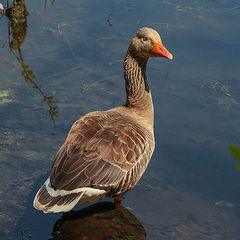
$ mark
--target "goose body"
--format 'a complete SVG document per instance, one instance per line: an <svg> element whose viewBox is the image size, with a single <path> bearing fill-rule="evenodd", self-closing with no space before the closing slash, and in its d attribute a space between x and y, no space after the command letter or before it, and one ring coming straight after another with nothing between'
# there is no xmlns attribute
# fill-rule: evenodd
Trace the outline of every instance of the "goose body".
<svg viewBox="0 0 240 240"><path fill-rule="evenodd" d="M89 113L77 120L73 125L64 143L57 153L53 162L50 176L36 194L34 201L34 207L46 213L53 212L65 212L70 211L76 204L88 204L96 202L106 197L113 198L117 206L126 192L136 185L139 180L146 169L155 147L153 124L154 114L151 93L146 76L146 66L149 57L157 56L172 59L172 55L168 52L162 44L159 34L154 30L150 28L141 28L132 39L126 54L124 62L124 74L127 98L126 103L122 106L111 109L107 111L98 111Z"/></svg>

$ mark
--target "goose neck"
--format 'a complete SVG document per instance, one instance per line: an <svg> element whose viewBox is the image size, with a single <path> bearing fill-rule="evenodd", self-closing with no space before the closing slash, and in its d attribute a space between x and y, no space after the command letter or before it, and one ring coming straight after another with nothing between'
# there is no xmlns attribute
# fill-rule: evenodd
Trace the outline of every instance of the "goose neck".
<svg viewBox="0 0 240 240"><path fill-rule="evenodd" d="M150 87L149 87L146 75L146 68L148 60L148 58L144 58L140 56L138 56L134 50L130 46L127 51L124 62L124 73L126 92L127 97L125 106L129 107L142 108L146 108L150 106L148 105L152 105L152 101Z"/></svg>

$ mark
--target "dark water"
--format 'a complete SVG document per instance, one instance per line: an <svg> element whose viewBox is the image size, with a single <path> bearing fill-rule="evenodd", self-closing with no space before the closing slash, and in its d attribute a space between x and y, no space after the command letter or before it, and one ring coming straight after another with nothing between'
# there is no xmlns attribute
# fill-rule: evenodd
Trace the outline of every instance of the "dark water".
<svg viewBox="0 0 240 240"><path fill-rule="evenodd" d="M8 32L17 28L6 16L0 19L1 54L0 59L0 231L0 239L49 239L54 225L62 214L45 215L33 209L32 202L34 194L46 177L55 153L63 142L68 131L77 118L90 111L107 109L122 104L125 98L122 65L124 54L131 37L140 27L149 26L161 33L163 42L174 56L173 62L162 59L150 59L148 66L148 76L152 90L155 109L155 127L156 149L148 168L138 185L126 195L123 205L130 208L130 212L136 217L139 225L145 229L148 239L175 240L198 240L202 239L219 240L238 240L240 223L240 173L235 171L236 161L229 155L228 144L240 145L239 105L240 101L240 34L239 30L240 14L239 1L215 0L194 1L160 0L143 1L139 0L87 1L58 1L53 4L42 1L25 1L25 7L29 14L22 19L20 29L22 40L20 47L11 53L9 45L13 37L8 42ZM36 75L33 82L23 80L29 70L30 77ZM118 239L112 231L105 239ZM135 236L121 239L141 239L139 234ZM56 125L48 117L50 109Z"/></svg>

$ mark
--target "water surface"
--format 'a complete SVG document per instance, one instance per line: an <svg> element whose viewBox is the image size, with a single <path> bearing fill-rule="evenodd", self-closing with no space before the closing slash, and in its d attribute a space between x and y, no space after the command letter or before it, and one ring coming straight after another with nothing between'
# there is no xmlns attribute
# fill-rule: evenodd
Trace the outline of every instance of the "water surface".
<svg viewBox="0 0 240 240"><path fill-rule="evenodd" d="M159 240L193 240L207 239L214 240L239 239L240 213L240 174L235 169L236 162L229 154L228 147L230 143L240 146L239 110L240 96L240 35L239 31L240 9L238 1L219 0L189 1L168 0L132 1L128 0L100 1L57 1L52 5L49 1L44 11L44 1L24 1L28 12L26 34L21 46L22 59L18 60L10 50L8 35L9 18L5 17L1 18L0 31L1 46L6 43L1 49L0 66L0 198L0 239L49 239L55 222L60 218L61 214L46 215L33 209L32 202L35 192L45 179L50 169L52 159L64 140L72 124L82 115L91 111L108 109L123 103L125 99L124 85L122 69L123 58L130 39L140 27L149 26L160 32L164 44L174 56L173 62L163 59L153 59L149 61L147 74L152 91L155 108L155 127L156 149L148 168L138 185L126 195L123 205L129 208L144 228L148 239ZM43 101L44 96L56 101L58 117L54 117L55 123L49 118L49 105ZM36 76L33 83L24 79L22 60ZM14 50L15 55L19 56L19 51ZM39 87L33 89L34 83Z"/></svg>

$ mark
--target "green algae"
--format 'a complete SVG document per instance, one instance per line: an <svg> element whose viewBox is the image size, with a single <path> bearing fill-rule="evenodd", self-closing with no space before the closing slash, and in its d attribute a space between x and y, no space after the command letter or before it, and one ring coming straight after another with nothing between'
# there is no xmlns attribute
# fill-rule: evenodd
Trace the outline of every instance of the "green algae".
<svg viewBox="0 0 240 240"><path fill-rule="evenodd" d="M13 102L13 98L12 100L11 97L10 91L6 90L0 90L0 106L3 105Z"/></svg>

